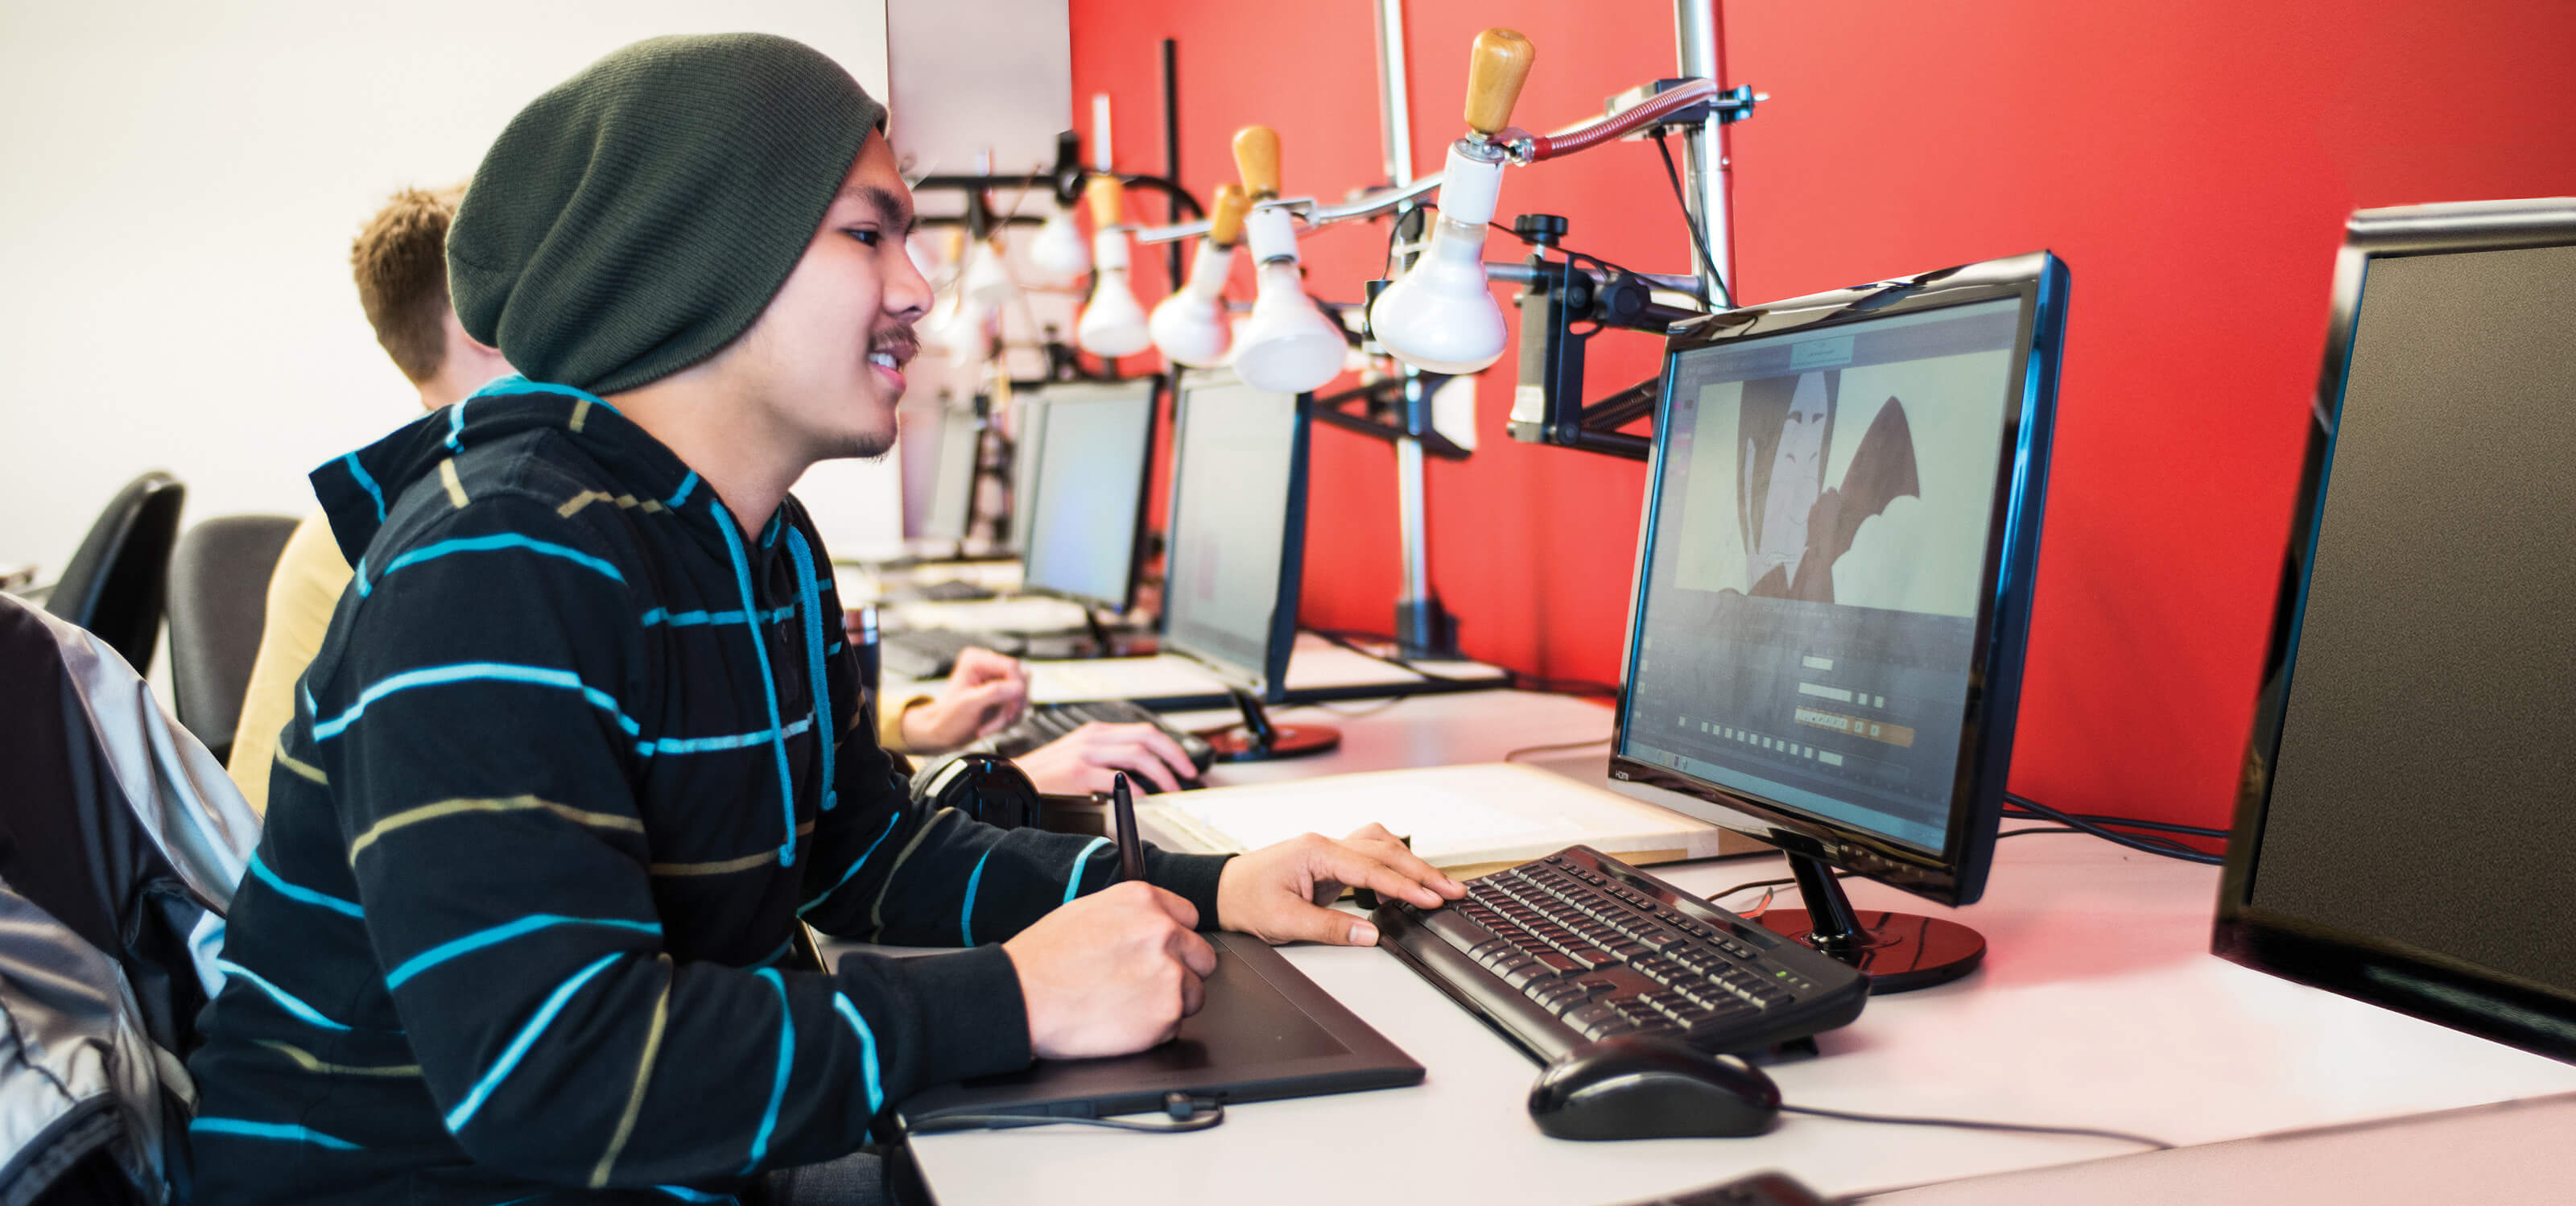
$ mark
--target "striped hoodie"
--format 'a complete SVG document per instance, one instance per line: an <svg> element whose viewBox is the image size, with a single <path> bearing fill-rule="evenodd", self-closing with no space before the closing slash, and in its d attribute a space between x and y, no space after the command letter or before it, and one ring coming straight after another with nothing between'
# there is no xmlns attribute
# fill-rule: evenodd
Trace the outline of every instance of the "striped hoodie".
<svg viewBox="0 0 2576 1206"><path fill-rule="evenodd" d="M1055 907L1114 881L1117 859L1103 839L991 828L913 803L904 771L863 723L825 550L797 501L743 526L674 454L597 397L508 377L314 473L316 489L355 572L279 740L265 831L229 918L221 989L200 1020L194 1200L200 1203L573 1203L722 1201L766 1169L836 1158L864 1142L872 1118L920 1087L1025 1066L1031 1057L1018 979L999 943ZM783 966L799 919L835 937L966 950L912 959L849 958L835 974ZM1212 918L1221 860L1153 851L1148 876Z"/></svg>

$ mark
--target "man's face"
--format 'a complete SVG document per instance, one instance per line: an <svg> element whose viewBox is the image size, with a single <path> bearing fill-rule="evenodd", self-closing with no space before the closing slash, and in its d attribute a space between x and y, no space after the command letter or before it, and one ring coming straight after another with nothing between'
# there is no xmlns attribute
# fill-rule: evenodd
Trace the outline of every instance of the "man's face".
<svg viewBox="0 0 2576 1206"><path fill-rule="evenodd" d="M932 291L905 250L914 218L911 198L884 138L871 133L806 251L780 290L739 343L725 352L727 374L740 388L749 428L783 439L804 460L880 456L892 447L896 431L896 407L905 386L903 371L919 346L912 328L932 303Z"/></svg>

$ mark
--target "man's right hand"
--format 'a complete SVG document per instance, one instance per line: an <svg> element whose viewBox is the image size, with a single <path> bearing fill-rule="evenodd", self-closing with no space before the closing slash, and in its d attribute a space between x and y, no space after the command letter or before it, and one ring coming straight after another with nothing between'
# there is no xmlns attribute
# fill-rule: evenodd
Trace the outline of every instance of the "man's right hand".
<svg viewBox="0 0 2576 1206"><path fill-rule="evenodd" d="M1140 882L1123 882L1061 906L1004 944L1022 986L1033 1054L1041 1058L1083 1058L1131 1054L1173 1038L1181 1019L1195 1013L1203 1000L1202 979L1216 969L1214 948L1196 932L1197 910L1173 893Z"/></svg>
<svg viewBox="0 0 2576 1206"><path fill-rule="evenodd" d="M1144 723L1110 724L1093 722L1013 760L1031 779L1040 792L1053 795L1075 795L1110 792L1115 772L1123 771L1153 793L1169 792L1196 778L1197 770L1184 750L1156 726Z"/></svg>

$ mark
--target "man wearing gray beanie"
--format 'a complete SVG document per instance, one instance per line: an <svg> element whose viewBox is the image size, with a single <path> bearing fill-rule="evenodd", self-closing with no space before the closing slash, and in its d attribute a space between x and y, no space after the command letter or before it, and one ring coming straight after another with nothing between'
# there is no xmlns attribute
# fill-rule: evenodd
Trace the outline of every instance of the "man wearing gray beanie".
<svg viewBox="0 0 2576 1206"><path fill-rule="evenodd" d="M1433 906L1464 891L1374 826L1344 843L1310 838L1230 859L1148 851L1144 882L1122 883L1105 839L992 828L917 802L862 713L824 548L789 486L817 460L884 453L928 290L903 250L912 204L882 134L884 111L826 56L780 37L729 35L654 39L615 52L528 105L490 149L449 238L451 293L464 326L523 370L312 475L353 577L279 741L265 833L229 916L222 988L202 1019L193 1199L200 1203L439 1203L781 1200L773 1172L838 1160L863 1147L894 1104L925 1086L1062 1058L1128 1053L1163 1041L1195 1006L1215 956L1195 930L1220 926L1278 940L1374 943L1368 923L1319 907L1351 883ZM793 955L799 922L847 939L965 949L913 959L851 958L829 972Z"/></svg>

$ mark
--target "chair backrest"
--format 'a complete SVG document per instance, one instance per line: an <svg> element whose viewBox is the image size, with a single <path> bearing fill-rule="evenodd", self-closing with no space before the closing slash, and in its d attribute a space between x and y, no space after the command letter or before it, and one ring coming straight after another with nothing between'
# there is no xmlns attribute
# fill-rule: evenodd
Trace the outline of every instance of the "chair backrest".
<svg viewBox="0 0 2576 1206"><path fill-rule="evenodd" d="M121 489L90 529L46 599L46 611L99 636L139 674L148 674L162 616L168 563L186 490L175 476L157 470L141 475Z"/></svg>
<svg viewBox="0 0 2576 1206"><path fill-rule="evenodd" d="M180 538L170 562L168 604L173 683L177 717L220 760L227 760L263 632L267 588L283 547L299 522L290 516L224 516L196 524Z"/></svg>

